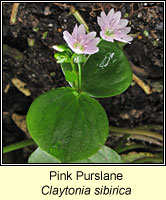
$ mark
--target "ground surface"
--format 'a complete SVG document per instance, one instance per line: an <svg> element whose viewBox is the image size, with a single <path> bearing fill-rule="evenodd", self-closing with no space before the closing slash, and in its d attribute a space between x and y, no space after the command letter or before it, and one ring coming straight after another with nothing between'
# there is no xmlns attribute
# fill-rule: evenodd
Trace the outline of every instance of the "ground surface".
<svg viewBox="0 0 166 200"><path fill-rule="evenodd" d="M3 55L3 144L4 146L27 138L26 134L16 124L17 119L13 120L15 115L25 116L31 103L36 97L50 89L68 85L61 70L60 65L55 62L53 49L51 45L64 43L62 35L64 30L72 31L77 22L73 15L68 16L71 4L37 3L20 3L17 15L17 20L14 25L10 25L10 19L13 3L3 3L3 44L8 45ZM110 125L118 127L122 127L133 128L137 126L153 124L154 125L163 125L163 92L162 88L163 84L163 3L71 3L81 14L89 26L91 31L95 30L99 33L100 30L96 22L96 20L102 10L108 11L113 7L116 11L120 10L125 17L129 19L132 29L131 33L137 34L134 39L131 45L126 45L125 52L132 64L137 66L133 70L135 74L139 76L142 80L153 88L153 93L148 95L135 83L126 91L122 94L111 98L98 99L105 109L109 119ZM18 150L5 155L3 162L10 163L26 163L29 155L35 147ZM16 78L26 83L31 95L27 96L16 88L12 82L12 78ZM106 144L114 148L118 140L116 136L112 137L110 136ZM23 56L18 58L15 54L16 48ZM145 141L136 140L137 143L148 145ZM36 42L31 47L28 40ZM147 143L155 147L155 144Z"/></svg>

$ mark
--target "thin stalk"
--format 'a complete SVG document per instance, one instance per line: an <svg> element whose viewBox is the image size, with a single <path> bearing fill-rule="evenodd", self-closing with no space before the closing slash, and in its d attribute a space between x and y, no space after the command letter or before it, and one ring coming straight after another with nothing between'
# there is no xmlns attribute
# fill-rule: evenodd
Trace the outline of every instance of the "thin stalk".
<svg viewBox="0 0 166 200"><path fill-rule="evenodd" d="M145 84L140 78L133 73L133 80L143 89L145 93L149 95L150 94L152 94L153 90L151 89L149 85Z"/></svg>
<svg viewBox="0 0 166 200"><path fill-rule="evenodd" d="M130 162L128 163L163 163L163 159L161 158L147 157L143 158L140 158Z"/></svg>
<svg viewBox="0 0 166 200"><path fill-rule="evenodd" d="M159 125L151 124L150 125L146 125L138 126L135 128L142 130L148 130L152 129L157 130L163 130L163 125Z"/></svg>
<svg viewBox="0 0 166 200"><path fill-rule="evenodd" d="M141 130L134 128L136 129L132 129L122 128L110 126L110 131L116 133L125 134L138 135L142 135L155 138L159 140L163 141L163 136L161 134L154 132L145 130Z"/></svg>
<svg viewBox="0 0 166 200"><path fill-rule="evenodd" d="M73 14L75 18L76 18L79 23L84 25L87 33L91 32L89 30L89 28L82 16L80 14L75 8L75 7L72 6L70 10L70 13L68 14Z"/></svg>
<svg viewBox="0 0 166 200"><path fill-rule="evenodd" d="M118 153L126 152L127 151L140 148L144 148L144 146L139 144L137 145L138 144L134 144L129 146L126 146L122 147L124 146L117 148L113 149Z"/></svg>
<svg viewBox="0 0 166 200"><path fill-rule="evenodd" d="M75 53L74 53L71 58L71 62L72 70L77 74L78 74L78 70L76 65L73 60L75 55ZM78 89L79 85L79 80L77 79L74 83L75 88Z"/></svg>
<svg viewBox="0 0 166 200"><path fill-rule="evenodd" d="M17 13L18 13L19 3L14 3L13 6L11 15L10 20L10 24L13 25L16 23Z"/></svg>
<svg viewBox="0 0 166 200"><path fill-rule="evenodd" d="M23 148L27 146L33 145L36 143L32 140L34 139L29 139L27 140L26 140L19 142L9 145L5 146L3 149L3 154L13 151L18 149Z"/></svg>
<svg viewBox="0 0 166 200"><path fill-rule="evenodd" d="M78 63L79 75L79 89L81 89L81 81L82 83L81 76L81 65L82 64Z"/></svg>

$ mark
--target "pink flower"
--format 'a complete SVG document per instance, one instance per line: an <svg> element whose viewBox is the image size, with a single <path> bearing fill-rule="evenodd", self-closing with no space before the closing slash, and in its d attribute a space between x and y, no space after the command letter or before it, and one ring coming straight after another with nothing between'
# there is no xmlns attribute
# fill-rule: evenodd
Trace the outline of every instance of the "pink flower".
<svg viewBox="0 0 166 200"><path fill-rule="evenodd" d="M97 45L100 39L101 38L95 38L96 36L96 32L91 32L87 34L85 32L85 28L83 24L81 24L78 28L77 24L76 24L74 29L72 35L67 31L64 31L63 33L63 37L67 43L68 45L72 50L73 51L78 54L93 54L99 51L99 48L95 45Z"/></svg>
<svg viewBox="0 0 166 200"><path fill-rule="evenodd" d="M101 28L100 36L105 40L112 42L114 42L114 40L117 40L121 42L130 43L130 40L131 42L133 38L132 37L127 35L130 31L131 29L130 27L126 27L128 23L128 20L126 19L120 19L121 17L121 12L119 11L114 13L114 9L111 9L108 14L107 16L104 11L102 12L101 13L101 17L98 17L97 22L98 20L98 23Z"/></svg>

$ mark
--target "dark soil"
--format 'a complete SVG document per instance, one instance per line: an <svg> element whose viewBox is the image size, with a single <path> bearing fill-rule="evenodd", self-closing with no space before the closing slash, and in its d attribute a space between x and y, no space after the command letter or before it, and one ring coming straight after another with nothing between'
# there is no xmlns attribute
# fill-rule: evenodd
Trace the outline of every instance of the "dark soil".
<svg viewBox="0 0 166 200"><path fill-rule="evenodd" d="M20 3L17 18L16 24L10 25L10 19L13 3L3 3L3 43L18 50L24 56L21 61L14 57L14 55L4 52L3 57L3 146L17 142L27 138L25 134L15 123L12 119L12 114L26 115L29 107L34 99L43 93L52 89L69 85L66 81L59 65L54 58L54 52L52 45L64 43L63 34L64 30L72 31L77 21L73 15L67 16L70 10L69 6L73 5L81 14L89 26L91 31L95 30L99 33L100 29L96 22L101 10L107 12L113 7L116 11L120 10L125 17L129 20L132 28L131 33L137 34L131 44L125 46L125 52L132 64L136 65L139 69L143 69L145 73L133 72L137 75L146 83L152 87L154 92L148 96L137 84L133 84L128 90L121 94L110 98L98 99L105 109L109 119L110 125L114 126L131 128L142 125L163 125L163 89L162 91L163 82L163 3L71 3L59 5L52 3ZM26 148L9 153L4 156L3 163L26 163L29 155L35 147ZM17 78L27 84L27 88L31 91L31 96L26 96L15 87L11 81L12 78ZM108 139L107 144L114 149L116 138ZM28 43L28 38L36 40L34 46L30 47ZM45 32L48 32L45 38L42 37Z"/></svg>

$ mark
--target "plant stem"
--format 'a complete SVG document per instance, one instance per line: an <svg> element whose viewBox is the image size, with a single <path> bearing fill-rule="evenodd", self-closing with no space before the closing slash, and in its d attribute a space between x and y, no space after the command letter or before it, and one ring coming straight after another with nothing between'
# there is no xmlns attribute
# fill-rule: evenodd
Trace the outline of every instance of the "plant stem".
<svg viewBox="0 0 166 200"><path fill-rule="evenodd" d="M36 143L32 140L34 139L29 139L27 140L26 140L19 142L9 145L5 146L3 149L3 154L5 154L5 153L13 151L18 149L23 148L27 146L33 145Z"/></svg>
<svg viewBox="0 0 166 200"><path fill-rule="evenodd" d="M163 130L163 125L159 125L152 124L148 125L144 125L135 127L140 130L148 130L152 129L157 130Z"/></svg>
<svg viewBox="0 0 166 200"><path fill-rule="evenodd" d="M79 89L81 89L81 81L82 83L81 76L81 65L82 64L78 63L79 75Z"/></svg>
<svg viewBox="0 0 166 200"><path fill-rule="evenodd" d="M79 23L84 25L87 33L91 32L89 30L89 28L82 16L80 14L75 8L75 7L72 6L70 10L70 14L73 14L75 18L76 18Z"/></svg>
<svg viewBox="0 0 166 200"><path fill-rule="evenodd" d="M145 93L149 95L150 94L152 94L153 90L151 89L149 85L145 84L140 78L133 73L133 80L143 89Z"/></svg>
<svg viewBox="0 0 166 200"><path fill-rule="evenodd" d="M12 13L10 19L10 24L13 25L16 23L16 19L19 6L19 3L15 3L13 4Z"/></svg>
<svg viewBox="0 0 166 200"><path fill-rule="evenodd" d="M147 157L143 158L140 158L130 162L128 163L163 163L163 159L161 158Z"/></svg>
<svg viewBox="0 0 166 200"><path fill-rule="evenodd" d="M75 53L74 53L71 58L71 62L72 70L77 74L78 74L78 70L76 66L76 65L73 60L75 55ZM78 80L78 78L74 83L75 88L78 89L79 85Z"/></svg>
<svg viewBox="0 0 166 200"><path fill-rule="evenodd" d="M142 135L155 138L159 140L163 141L163 136L161 134L154 132L145 130L141 130L134 128L136 129L132 129L122 128L110 126L110 131L113 132L123 134L139 135Z"/></svg>
<svg viewBox="0 0 166 200"><path fill-rule="evenodd" d="M123 146L113 149L118 153L120 153L125 152L131 150L140 148L144 148L144 146L139 144L138 145L136 144L132 144L134 145L127 146Z"/></svg>

